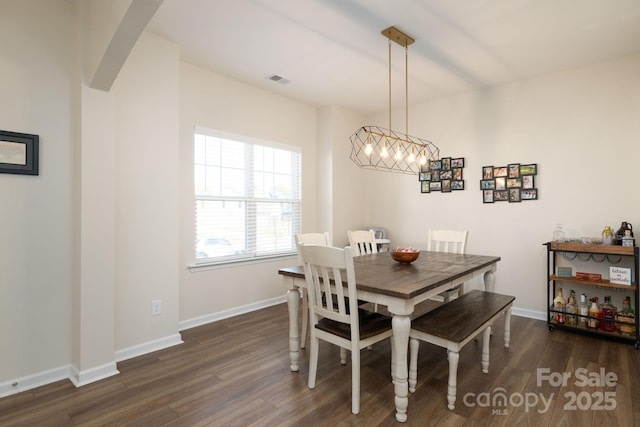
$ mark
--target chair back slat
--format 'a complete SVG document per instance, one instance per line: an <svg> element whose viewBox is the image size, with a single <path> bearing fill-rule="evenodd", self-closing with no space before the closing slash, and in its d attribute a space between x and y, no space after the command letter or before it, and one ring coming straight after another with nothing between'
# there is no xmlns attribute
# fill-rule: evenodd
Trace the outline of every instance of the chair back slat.
<svg viewBox="0 0 640 427"><path fill-rule="evenodd" d="M466 252L466 244L468 232L467 230L429 230L428 235L427 250L429 251L454 253L463 254Z"/></svg>
<svg viewBox="0 0 640 427"><path fill-rule="evenodd" d="M377 245L374 230L370 229L371 230L354 230L356 231L349 230L348 233L349 244L353 251L355 256L377 253Z"/></svg>

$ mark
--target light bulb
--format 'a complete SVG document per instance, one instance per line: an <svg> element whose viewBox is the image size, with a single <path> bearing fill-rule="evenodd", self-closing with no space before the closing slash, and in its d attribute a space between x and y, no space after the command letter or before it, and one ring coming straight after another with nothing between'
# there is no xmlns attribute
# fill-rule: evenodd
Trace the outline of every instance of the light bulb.
<svg viewBox="0 0 640 427"><path fill-rule="evenodd" d="M410 152L410 153L408 157L408 161L410 162L414 162L415 160L415 156L414 151L412 146Z"/></svg>
<svg viewBox="0 0 640 427"><path fill-rule="evenodd" d="M364 150L366 155L370 155L372 153L373 149L371 143L367 143Z"/></svg>
<svg viewBox="0 0 640 427"><path fill-rule="evenodd" d="M425 155L424 150L421 151L420 163L421 165L425 165L427 163L427 159Z"/></svg>
<svg viewBox="0 0 640 427"><path fill-rule="evenodd" d="M387 144L384 144L381 150L381 156L382 158L386 158L388 155L388 151L386 145Z"/></svg>
<svg viewBox="0 0 640 427"><path fill-rule="evenodd" d="M400 160L402 158L402 154L399 145L398 147L395 154L395 158L396 160Z"/></svg>

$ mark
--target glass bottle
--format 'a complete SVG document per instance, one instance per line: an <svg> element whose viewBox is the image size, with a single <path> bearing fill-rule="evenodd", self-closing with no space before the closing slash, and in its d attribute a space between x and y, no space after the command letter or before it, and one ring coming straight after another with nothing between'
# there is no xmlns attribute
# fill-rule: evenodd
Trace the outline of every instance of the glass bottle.
<svg viewBox="0 0 640 427"><path fill-rule="evenodd" d="M630 314L635 315L635 313L633 307L631 305L631 301L629 296L626 296L625 299L625 301L627 301L629 306L629 310Z"/></svg>
<svg viewBox="0 0 640 427"><path fill-rule="evenodd" d="M587 319L589 308L587 304L587 297L585 293L583 293L580 297L580 303L578 308L580 316L585 316L579 318L579 326L583 328L587 328Z"/></svg>
<svg viewBox="0 0 640 427"><path fill-rule="evenodd" d="M561 243L565 241L565 232L564 232L562 224L556 224L556 227L553 233L553 241L556 242Z"/></svg>
<svg viewBox="0 0 640 427"><path fill-rule="evenodd" d="M635 324L635 316L630 307L630 300L627 296L623 302L623 306L622 310L618 314L619 326L619 333L624 336L635 336L636 329Z"/></svg>
<svg viewBox="0 0 640 427"><path fill-rule="evenodd" d="M571 326L577 326L577 318L575 315L578 311L578 307L576 303L575 295L575 291L571 288L570 293L568 298L565 310L566 314L565 323Z"/></svg>
<svg viewBox="0 0 640 427"><path fill-rule="evenodd" d="M625 229L625 234L622 238L622 246L629 246L631 247L635 246L635 240L632 236L632 234L631 230L627 229L626 231Z"/></svg>
<svg viewBox="0 0 640 427"><path fill-rule="evenodd" d="M587 320L587 329L598 329L600 322L599 318L600 316L600 310L598 307L598 297L595 297L590 300L591 302L591 306L588 311L589 318Z"/></svg>
<svg viewBox="0 0 640 427"><path fill-rule="evenodd" d="M610 226L605 226L605 227L602 233L603 243L603 244L608 245L612 245L614 242L614 234Z"/></svg>
<svg viewBox="0 0 640 427"><path fill-rule="evenodd" d="M615 324L617 308L611 304L611 296L605 296L605 301L601 308L601 316L602 320L600 325L602 330L608 332L616 332L616 322Z"/></svg>
<svg viewBox="0 0 640 427"><path fill-rule="evenodd" d="M565 317L564 313L566 304L566 302L563 296L562 289L560 286L557 290L556 296L553 301L553 310L556 311L555 316L557 323L561 324L565 324Z"/></svg>

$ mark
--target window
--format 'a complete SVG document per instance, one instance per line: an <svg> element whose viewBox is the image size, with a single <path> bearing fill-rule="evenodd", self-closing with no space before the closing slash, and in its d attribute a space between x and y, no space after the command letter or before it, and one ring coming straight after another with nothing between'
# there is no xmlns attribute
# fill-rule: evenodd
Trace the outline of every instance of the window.
<svg viewBox="0 0 640 427"><path fill-rule="evenodd" d="M295 234L300 231L301 202L301 152L296 148L198 129L194 135L195 213L196 237L195 252L196 263L239 261L295 253Z"/></svg>

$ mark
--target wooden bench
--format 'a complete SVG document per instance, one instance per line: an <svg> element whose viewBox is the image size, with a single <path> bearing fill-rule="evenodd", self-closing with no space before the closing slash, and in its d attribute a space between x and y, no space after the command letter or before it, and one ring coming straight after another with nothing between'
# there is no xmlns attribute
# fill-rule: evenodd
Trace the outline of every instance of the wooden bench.
<svg viewBox="0 0 640 427"><path fill-rule="evenodd" d="M487 374L489 365L489 344L492 324L497 317L505 313L504 347L508 349L510 338L510 321L511 307L515 297L479 290L473 290L448 303L444 304L412 321L410 336L409 391L415 392L417 380L417 364L419 345L419 341L424 341L447 349L449 368L448 388L447 393L448 407L451 411L455 408L457 381L457 368L460 350L483 331L482 371Z"/></svg>

